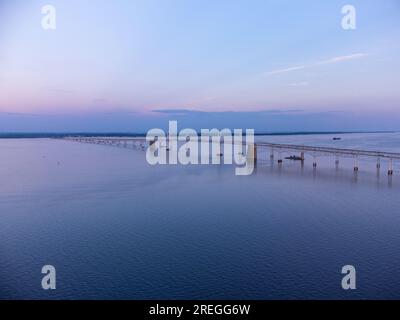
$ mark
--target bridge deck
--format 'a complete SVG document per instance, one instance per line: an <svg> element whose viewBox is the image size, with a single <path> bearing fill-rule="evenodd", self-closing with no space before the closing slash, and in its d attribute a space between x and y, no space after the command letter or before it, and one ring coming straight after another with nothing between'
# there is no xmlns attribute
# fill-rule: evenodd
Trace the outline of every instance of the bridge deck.
<svg viewBox="0 0 400 320"><path fill-rule="evenodd" d="M294 151L316 153L339 156L362 156L379 158L400 159L400 153L381 151L376 151L356 149L336 148L330 147L310 146L304 145L282 144L263 142L255 142L256 146L269 148L274 151ZM105 137L70 137L65 139L74 141L101 144L118 144L123 143L123 144L131 142L134 143L146 143L146 139L142 137L129 137L125 138Z"/></svg>
<svg viewBox="0 0 400 320"><path fill-rule="evenodd" d="M338 148L326 147L322 147L301 145L281 144L262 142L256 142L257 147L268 147L272 149L281 150L294 150L302 152L311 152L324 153L341 156L340 155L362 156L366 156L380 158L378 157L396 159L400 159L400 153L387 152L383 151L375 151L355 149Z"/></svg>

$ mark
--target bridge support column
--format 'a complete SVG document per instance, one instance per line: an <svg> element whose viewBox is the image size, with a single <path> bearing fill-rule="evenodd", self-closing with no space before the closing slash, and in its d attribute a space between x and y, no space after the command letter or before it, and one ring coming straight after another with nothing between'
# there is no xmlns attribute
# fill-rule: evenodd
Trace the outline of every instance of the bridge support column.
<svg viewBox="0 0 400 320"><path fill-rule="evenodd" d="M302 163L305 159L304 151L302 151L300 156L301 158Z"/></svg>
<svg viewBox="0 0 400 320"><path fill-rule="evenodd" d="M316 156L313 156L313 168L316 168L317 167L317 163Z"/></svg>
<svg viewBox="0 0 400 320"><path fill-rule="evenodd" d="M389 160L389 164L388 175L393 175L393 160L391 157Z"/></svg>
<svg viewBox="0 0 400 320"><path fill-rule="evenodd" d="M358 155L355 155L354 158L354 171L358 172L357 171L359 170Z"/></svg>
<svg viewBox="0 0 400 320"><path fill-rule="evenodd" d="M278 164L282 164L283 163L281 151L279 151L278 154Z"/></svg>
<svg viewBox="0 0 400 320"><path fill-rule="evenodd" d="M376 167L378 169L380 169L381 165L380 161L380 157L378 157Z"/></svg>
<svg viewBox="0 0 400 320"><path fill-rule="evenodd" d="M220 157L224 156L223 155L224 145L224 137L220 135L219 140L219 145L220 143L219 150L220 148L219 154L216 155ZM189 141L190 139L188 136L186 141Z"/></svg>
<svg viewBox="0 0 400 320"><path fill-rule="evenodd" d="M274 159L274 148L271 148L270 158L271 160Z"/></svg>
<svg viewBox="0 0 400 320"><path fill-rule="evenodd" d="M248 145L247 154L247 159L251 161L255 161L254 162L255 165L257 161L257 146L254 142L254 144L250 144Z"/></svg>
<svg viewBox="0 0 400 320"><path fill-rule="evenodd" d="M317 167L317 163L315 162L313 162L313 168L316 168Z"/></svg>

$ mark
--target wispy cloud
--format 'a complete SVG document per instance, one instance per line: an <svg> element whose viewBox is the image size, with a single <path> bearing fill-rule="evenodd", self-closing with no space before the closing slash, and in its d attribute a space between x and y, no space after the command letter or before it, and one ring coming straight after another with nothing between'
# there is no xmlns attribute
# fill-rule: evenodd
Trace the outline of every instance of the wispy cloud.
<svg viewBox="0 0 400 320"><path fill-rule="evenodd" d="M202 113L203 111L194 110L186 109L155 109L151 112L166 114L178 115L182 115L192 113Z"/></svg>
<svg viewBox="0 0 400 320"><path fill-rule="evenodd" d="M186 109L153 109L152 112L172 115L177 116L202 114L205 115L226 115L230 114L230 115L234 114L238 115L245 114L280 114L304 112L304 110L300 109L269 109L249 111L206 111Z"/></svg>
<svg viewBox="0 0 400 320"><path fill-rule="evenodd" d="M313 63L302 65L287 68L270 71L265 73L267 75L272 75L286 73L301 70L320 66L333 64L342 62L352 60L363 58L370 55L369 53L357 53L353 54L342 56L335 57L325 60L320 61Z"/></svg>
<svg viewBox="0 0 400 320"><path fill-rule="evenodd" d="M277 74L290 72L299 70L307 68L309 66L303 65L302 66L290 67L291 68L280 69L268 72L265 74L272 75Z"/></svg>

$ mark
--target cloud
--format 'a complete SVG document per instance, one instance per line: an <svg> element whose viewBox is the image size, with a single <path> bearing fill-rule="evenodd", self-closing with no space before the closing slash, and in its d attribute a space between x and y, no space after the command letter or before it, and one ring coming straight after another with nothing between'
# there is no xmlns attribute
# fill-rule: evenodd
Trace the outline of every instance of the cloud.
<svg viewBox="0 0 400 320"><path fill-rule="evenodd" d="M297 66L281 69L271 71L264 73L267 75L273 75L291 72L299 70L311 68L319 66L328 65L329 65L346 61L358 59L363 58L370 55L369 53L354 53L356 54L352 54L343 56L334 57L330 59L316 62L314 63Z"/></svg>
<svg viewBox="0 0 400 320"><path fill-rule="evenodd" d="M203 112L201 111L192 110L186 109L156 109L151 111L157 113L170 114L177 115L181 115L198 112Z"/></svg>
<svg viewBox="0 0 400 320"><path fill-rule="evenodd" d="M267 109L263 110L245 111L206 111L186 109L156 109L151 111L153 112L177 116L191 115L195 114L212 115L224 115L233 114L237 115L244 114L284 114L293 113L304 112L304 110L296 109Z"/></svg>
<svg viewBox="0 0 400 320"><path fill-rule="evenodd" d="M271 75L277 74L290 72L299 70L307 68L307 66L303 65L305 66L299 66L293 67L282 69L271 71L266 73L266 74Z"/></svg>
<svg viewBox="0 0 400 320"><path fill-rule="evenodd" d="M336 57L323 61L313 64L316 66L323 65L334 64L340 62L346 61L363 58L370 55L371 54L365 53L358 53L354 54L343 56Z"/></svg>

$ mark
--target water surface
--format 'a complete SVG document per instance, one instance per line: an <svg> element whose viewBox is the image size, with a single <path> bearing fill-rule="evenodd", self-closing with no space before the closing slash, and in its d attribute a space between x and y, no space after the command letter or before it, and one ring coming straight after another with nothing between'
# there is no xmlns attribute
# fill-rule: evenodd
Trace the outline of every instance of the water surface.
<svg viewBox="0 0 400 320"><path fill-rule="evenodd" d="M400 255L399 166L396 162L393 178L388 178L384 161L380 173L375 168L375 160L361 160L359 174L353 174L352 159L342 159L337 169L331 156L318 158L318 170L312 170L310 154L306 156L304 168L297 161L287 161L281 166L270 160L268 151L260 151L259 162L256 172L250 176L234 176L234 167L221 165L199 166L148 166L143 151L49 139L0 139L0 298L44 299L307 299L400 298ZM333 141L330 135L256 137L264 141L400 152L400 134L346 134L341 141ZM341 289L341 267L348 263L357 268L357 290L349 292ZM57 289L52 291L41 290L41 267L46 264L54 265L57 270Z"/></svg>

